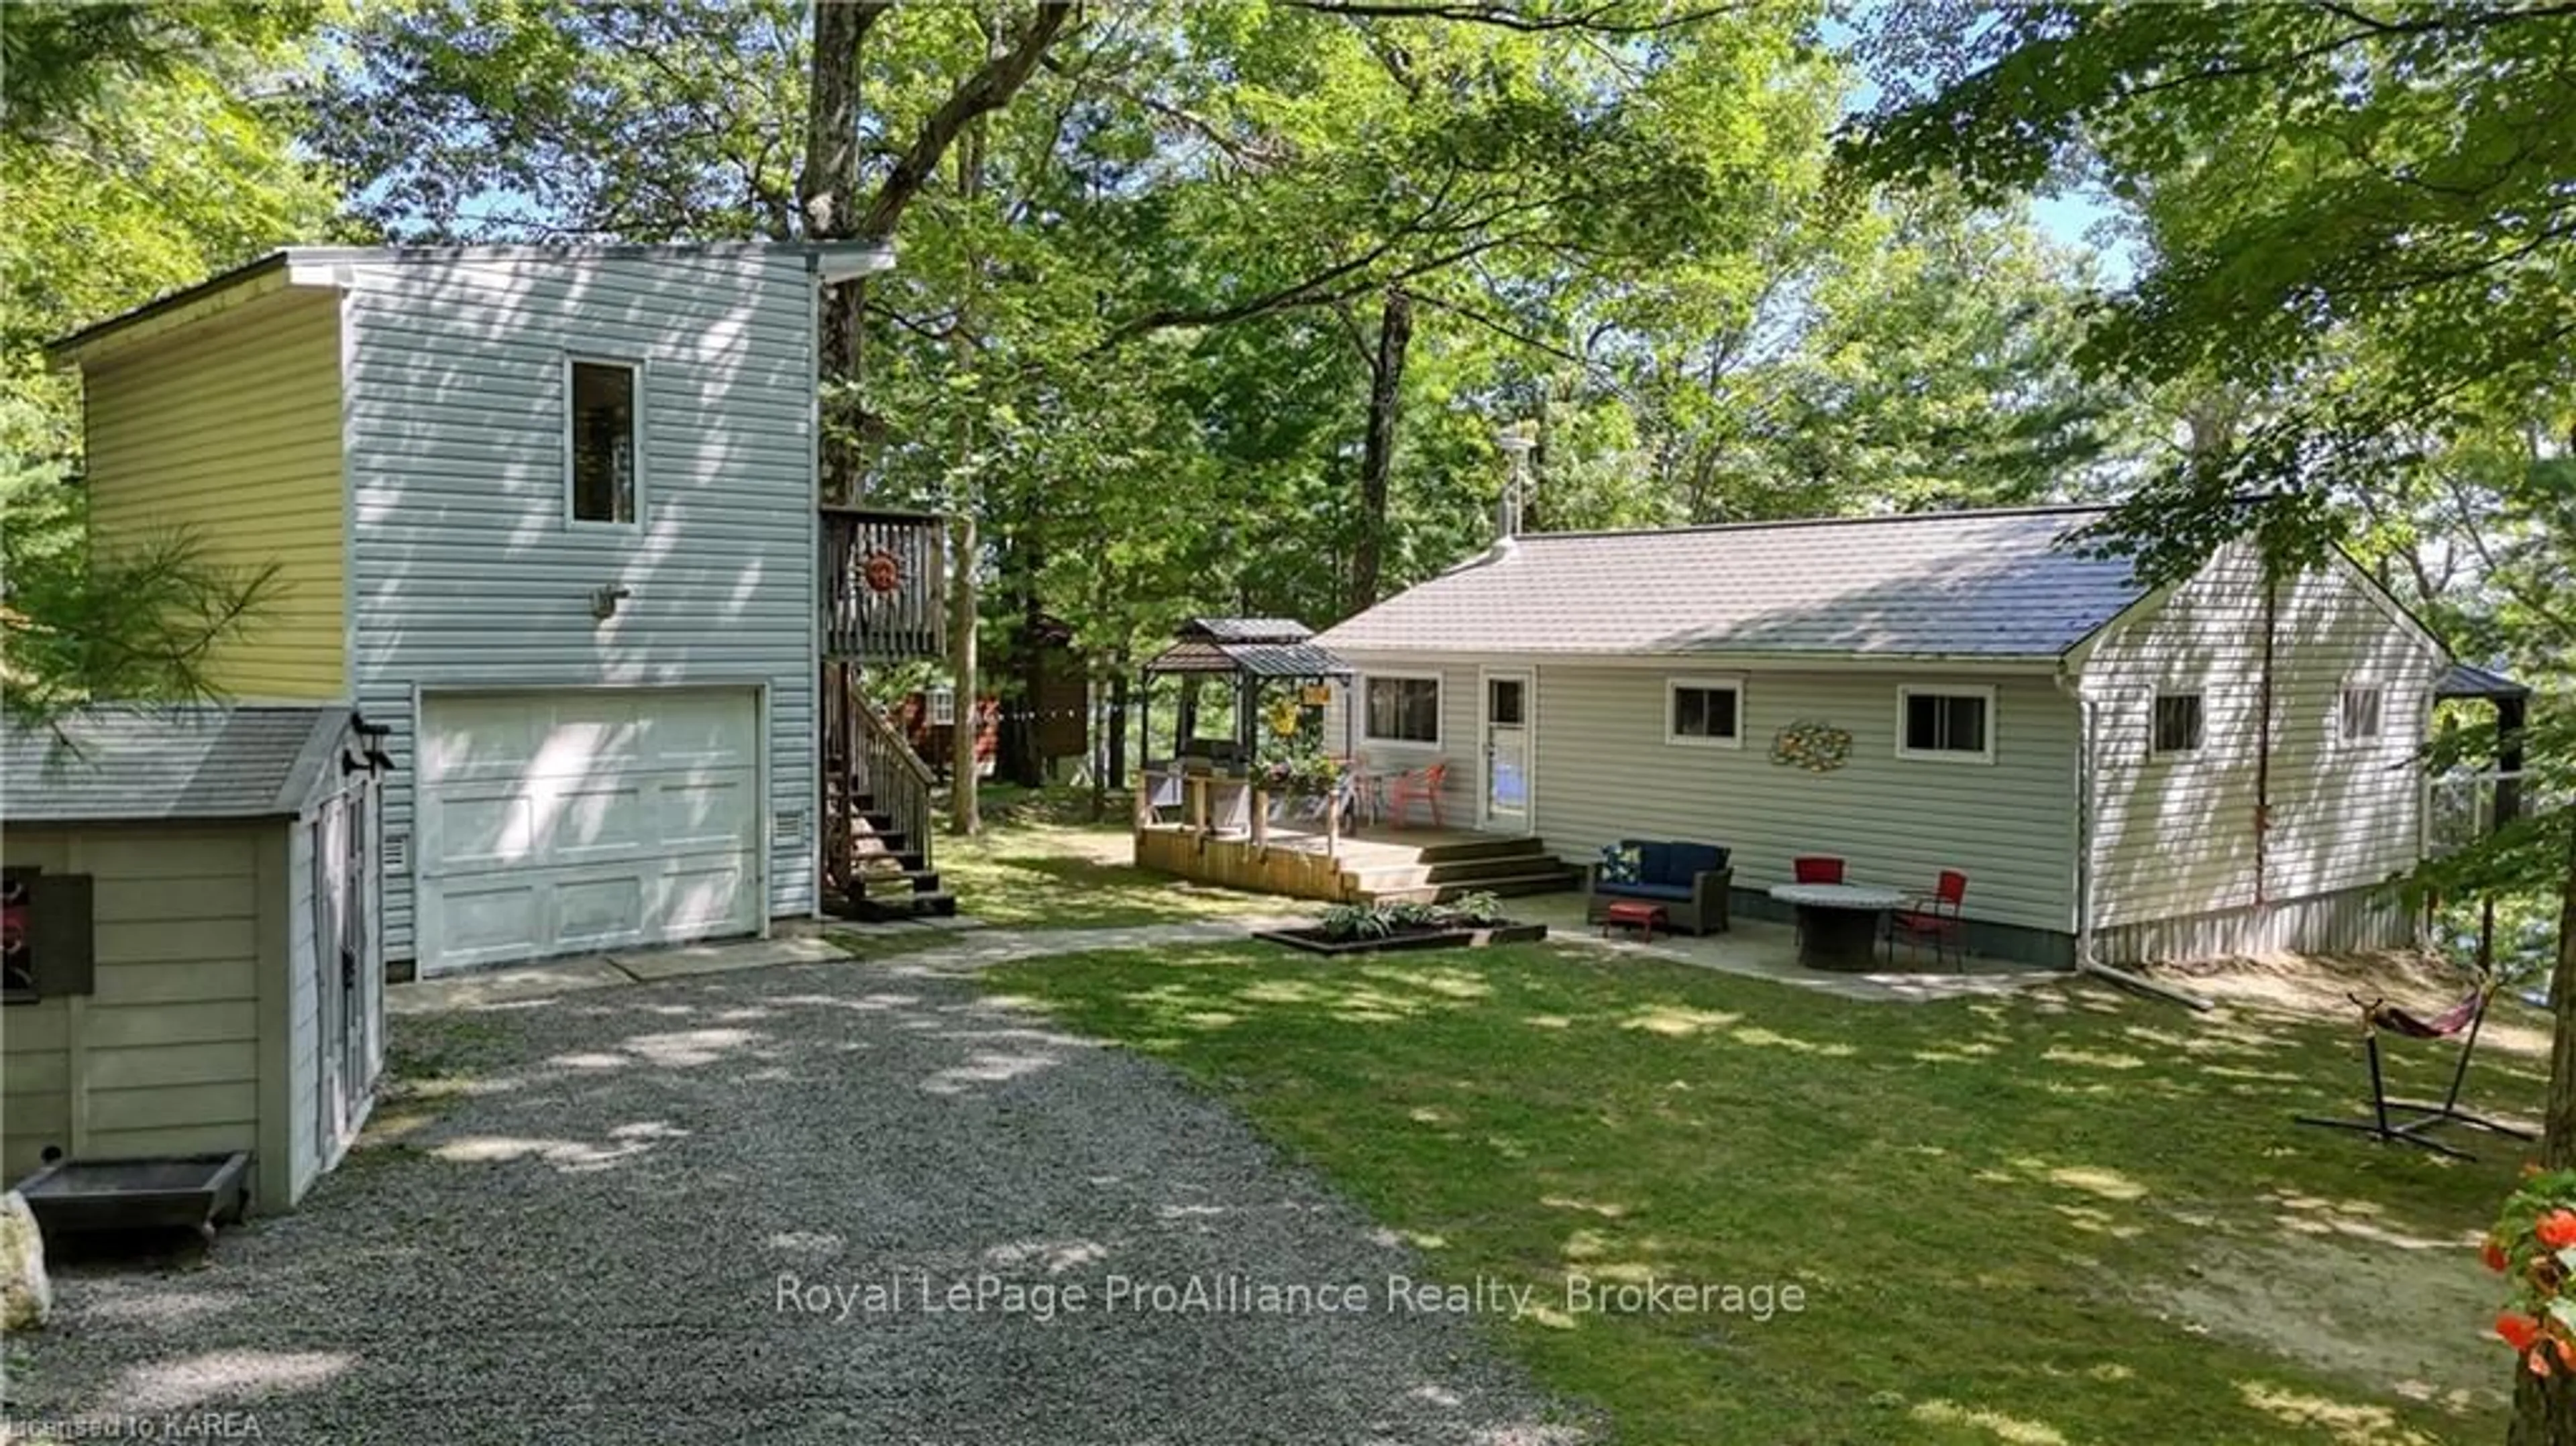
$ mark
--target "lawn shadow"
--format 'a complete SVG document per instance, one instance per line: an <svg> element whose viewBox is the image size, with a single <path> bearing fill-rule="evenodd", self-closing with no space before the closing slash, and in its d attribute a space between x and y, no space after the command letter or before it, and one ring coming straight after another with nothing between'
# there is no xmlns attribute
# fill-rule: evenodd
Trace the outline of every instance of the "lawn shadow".
<svg viewBox="0 0 2576 1446"><path fill-rule="evenodd" d="M1710 1439L1796 1420L1825 1435L1877 1435L1866 1400L1907 1411L1911 1435L1986 1441L2006 1427L2034 1440L2409 1439L2404 1432L2478 1435L2497 1423L2507 1376L2479 1331L2493 1304L2473 1244L2514 1177L2516 1153L2491 1147L2472 1165L2293 1126L2298 1113L2355 1113L2364 1076L2348 1023L2241 1006L2199 1015L2076 979L2007 996L1902 1006L1850 1001L1679 966L1541 946L1342 965L1249 944L1048 960L1002 969L989 983L1075 1027L1166 1058L1217 1090L1459 1277L1490 1275L1554 1290L1567 1278L1799 1281L1824 1317L1769 1324L1646 1317L1527 1319L1511 1335L1550 1384L1595 1395L1643 1438ZM2449 1053L2392 1056L2392 1089L2440 1091ZM2470 1093L2510 1098L2529 1081L2481 1066ZM1712 1360L1743 1359L1716 1387Z"/></svg>

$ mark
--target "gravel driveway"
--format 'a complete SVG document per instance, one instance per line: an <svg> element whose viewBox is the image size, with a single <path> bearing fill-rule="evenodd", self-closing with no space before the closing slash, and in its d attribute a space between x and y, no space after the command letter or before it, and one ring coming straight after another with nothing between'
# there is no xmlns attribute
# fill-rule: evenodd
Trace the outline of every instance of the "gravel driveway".
<svg viewBox="0 0 2576 1446"><path fill-rule="evenodd" d="M1425 1264L1160 1066L1068 1036L980 997L970 979L845 962L686 979L394 1022L407 1059L473 1082L424 1121L356 1154L293 1214L228 1233L201 1267L63 1273L55 1325L21 1354L9 1392L16 1421L176 1413L209 1429L223 1411L253 1411L259 1440L294 1442L864 1442L868 1443L1549 1442L1573 1439L1563 1416L1485 1348L1475 1321L1395 1305L1388 1277L1423 1275ZM395 1127L422 1102L396 1099L378 1123ZM1281 1292L1326 1287L1344 1310ZM980 1307L938 1309L961 1287Z"/></svg>

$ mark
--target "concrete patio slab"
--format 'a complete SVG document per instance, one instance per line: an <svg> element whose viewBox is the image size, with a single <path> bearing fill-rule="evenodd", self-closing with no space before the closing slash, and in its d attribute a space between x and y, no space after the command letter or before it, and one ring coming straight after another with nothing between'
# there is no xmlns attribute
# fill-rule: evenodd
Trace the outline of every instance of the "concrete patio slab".
<svg viewBox="0 0 2576 1446"><path fill-rule="evenodd" d="M587 956L560 961L393 984L387 988L387 1012L397 1015L428 1013L531 1001L567 993L633 984L634 978L606 956Z"/></svg>
<svg viewBox="0 0 2576 1446"><path fill-rule="evenodd" d="M1789 925L1750 919L1735 919L1727 932L1713 935L1658 934L1651 944L1624 930L1609 938L1585 919L1585 897L1577 891L1508 899L1505 907L1515 918L1549 925L1551 941L1670 961L1864 1002L1926 1002L1939 999L2000 994L2042 983L2065 982L2067 974L1971 958L1963 970L1936 973L1886 972L1846 974L1814 970L1798 962L1795 930Z"/></svg>
<svg viewBox="0 0 2576 1446"><path fill-rule="evenodd" d="M638 951L620 951L607 957L634 978L647 981L693 975L720 973L798 963L826 962L846 958L846 952L820 937L785 937L690 945Z"/></svg>

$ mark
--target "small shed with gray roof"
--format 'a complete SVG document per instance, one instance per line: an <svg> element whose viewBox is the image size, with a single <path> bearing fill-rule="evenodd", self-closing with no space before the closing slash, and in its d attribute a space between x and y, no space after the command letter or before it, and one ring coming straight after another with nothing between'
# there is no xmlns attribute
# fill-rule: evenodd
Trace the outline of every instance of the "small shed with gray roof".
<svg viewBox="0 0 2576 1446"><path fill-rule="evenodd" d="M343 1154L365 1119L384 1053L379 794L386 761L375 730L344 706L94 707L45 724L0 726L0 881L6 912L0 1024L0 1165L13 1181L46 1164L247 1153L255 1210L288 1208Z"/></svg>
<svg viewBox="0 0 2576 1446"><path fill-rule="evenodd" d="M2055 507L1516 537L1325 630L1314 639L1356 671L1337 703L1371 769L1447 767L1443 812L1487 832L1535 836L1575 860L1627 839L1686 840L1731 849L1737 912L1778 916L1769 888L1792 881L1796 858L1831 856L1853 881L1927 893L1944 869L1969 876L1963 908L1972 947L1989 955L2062 964L2406 943L2414 922L2377 887L2422 857L2425 821L2419 753L2448 652L2367 573L2340 554L2299 576L2268 579L2250 547L2228 545L2183 583L2153 587L2087 541L2099 509Z"/></svg>

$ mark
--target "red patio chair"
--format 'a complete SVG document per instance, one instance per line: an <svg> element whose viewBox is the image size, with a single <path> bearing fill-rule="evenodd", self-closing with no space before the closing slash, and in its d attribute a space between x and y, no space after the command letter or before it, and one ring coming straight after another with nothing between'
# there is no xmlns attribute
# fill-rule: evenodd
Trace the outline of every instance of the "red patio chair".
<svg viewBox="0 0 2576 1446"><path fill-rule="evenodd" d="M1389 782L1388 809L1392 826L1402 828L1405 824L1410 804L1418 799L1428 804L1434 829L1446 828L1440 796L1448 765L1444 759L1421 768L1396 774Z"/></svg>
<svg viewBox="0 0 2576 1446"><path fill-rule="evenodd" d="M1951 954L1959 955L1964 969L1964 922L1960 910L1967 882L1966 875L1948 869L1939 873L1934 894L1914 897L1890 915L1888 934L1888 961L1894 965L1894 949L1901 938L1907 945L1911 957L1928 941L1935 950L1936 965L1946 961Z"/></svg>
<svg viewBox="0 0 2576 1446"><path fill-rule="evenodd" d="M1841 858L1828 856L1804 856L1793 858L1793 879L1796 884L1842 884L1845 876L1845 863Z"/></svg>

